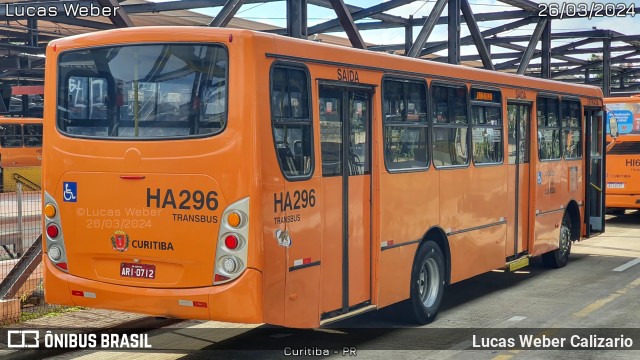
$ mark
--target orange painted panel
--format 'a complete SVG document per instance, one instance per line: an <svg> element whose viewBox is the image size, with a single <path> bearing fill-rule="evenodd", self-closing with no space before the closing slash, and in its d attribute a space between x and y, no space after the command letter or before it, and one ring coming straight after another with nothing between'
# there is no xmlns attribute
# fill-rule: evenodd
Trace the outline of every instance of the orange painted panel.
<svg viewBox="0 0 640 360"><path fill-rule="evenodd" d="M72 305L115 310L126 308L130 311L156 316L171 317L187 319L216 319L222 321L254 323L263 323L261 300L261 273L253 269L249 269L234 282L221 286L186 289L161 289L143 288L120 285L115 285L68 275L53 267L50 261L44 259L45 267L45 281L47 285L57 289L58 294L46 294L47 302L53 304ZM69 295L72 291L92 294L89 296ZM196 302L206 304L206 306L193 306L189 303ZM141 297L147 300L140 301Z"/></svg>
<svg viewBox="0 0 640 360"><path fill-rule="evenodd" d="M323 177L321 186L322 192L321 196L322 202L323 221L322 244L321 267L321 313L324 313L342 308L342 258L343 254L342 247L343 218L342 213L342 176L334 176L332 177Z"/></svg>
<svg viewBox="0 0 640 360"><path fill-rule="evenodd" d="M371 278L370 263L371 257L370 216L371 209L370 204L371 192L369 175L360 175L356 176L349 176L348 212L349 216L349 230L348 243L349 265L349 307L371 299Z"/></svg>
<svg viewBox="0 0 640 360"><path fill-rule="evenodd" d="M378 306L382 307L402 301L408 298L410 293L410 277L413 265L413 262L418 246L417 242L415 244L397 247L386 250L380 252L380 264L379 281L380 289Z"/></svg>
<svg viewBox="0 0 640 360"><path fill-rule="evenodd" d="M529 230L529 219L531 204L529 197L530 193L530 164L523 164L518 166L520 166L519 187L519 201L518 199L519 206L518 229L519 238L517 252L518 254L528 250Z"/></svg>
<svg viewBox="0 0 640 360"><path fill-rule="evenodd" d="M291 244L287 249L287 268L285 302L285 325L292 327L314 327L319 325L320 313L320 266L324 265L321 261L322 228L321 215L324 204L317 196L321 183L320 178L316 177L305 181L286 182L285 187L286 196L290 196L291 202L286 211L286 218L281 220L291 239ZM296 269L296 267L316 263L320 260L320 265Z"/></svg>
<svg viewBox="0 0 640 360"><path fill-rule="evenodd" d="M421 239L429 228L437 224L439 214L438 173L432 170L421 172L390 174L383 167L380 176L380 207L380 237L372 245L375 251L379 251L382 242L392 241L397 244ZM408 297L411 271L416 249L415 244L380 252L378 271L378 305L383 306L400 301Z"/></svg>
<svg viewBox="0 0 640 360"><path fill-rule="evenodd" d="M559 211L557 212L537 215L535 224L536 230L535 242L530 255L538 255L557 249L559 245L560 224L561 224L564 213L564 211Z"/></svg>
<svg viewBox="0 0 640 360"><path fill-rule="evenodd" d="M451 282L454 283L497 268L503 267L505 263L504 249L505 245L506 226L503 224L472 231L448 236L451 252Z"/></svg>
<svg viewBox="0 0 640 360"><path fill-rule="evenodd" d="M501 223L507 215L508 206L507 201L507 166L488 166L487 167L440 171L440 200L441 219L440 224L447 233L452 232L467 231L456 235L449 235L449 243L451 250L451 283L455 282L504 265L505 257L506 226ZM488 226L479 230L472 228Z"/></svg>

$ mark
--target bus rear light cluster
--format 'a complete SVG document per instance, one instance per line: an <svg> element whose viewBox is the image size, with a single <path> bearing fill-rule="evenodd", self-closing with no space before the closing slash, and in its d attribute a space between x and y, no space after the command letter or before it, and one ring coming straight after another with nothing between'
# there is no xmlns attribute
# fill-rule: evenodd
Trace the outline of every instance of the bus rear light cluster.
<svg viewBox="0 0 640 360"><path fill-rule="evenodd" d="M222 220L218 233L214 271L214 275L213 284L216 285L225 283L233 280L242 274L246 268L247 260L247 247L249 216L249 198L245 198L228 206L223 213Z"/></svg>
<svg viewBox="0 0 640 360"><path fill-rule="evenodd" d="M68 267L66 255L66 251L63 234L61 230L61 223L57 203L54 198L45 191L44 196L45 204L43 213L45 214L46 252L49 259L58 269L68 272Z"/></svg>

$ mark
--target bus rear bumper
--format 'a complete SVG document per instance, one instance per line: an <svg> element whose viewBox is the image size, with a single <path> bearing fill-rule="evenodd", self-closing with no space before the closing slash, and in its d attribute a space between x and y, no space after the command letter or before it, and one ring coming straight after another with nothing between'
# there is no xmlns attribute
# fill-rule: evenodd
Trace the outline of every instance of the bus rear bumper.
<svg viewBox="0 0 640 360"><path fill-rule="evenodd" d="M208 287L179 289L167 289L132 287L117 285L76 277L63 272L54 267L47 257L43 256L45 271L45 301L51 304L70 305L133 312L162 317L210 320L244 323L263 323L262 294L262 274L254 269L248 269L236 280L228 284Z"/></svg>
<svg viewBox="0 0 640 360"><path fill-rule="evenodd" d="M626 209L640 209L640 195L625 195L611 194L607 194L606 201L606 207L609 209L615 208Z"/></svg>

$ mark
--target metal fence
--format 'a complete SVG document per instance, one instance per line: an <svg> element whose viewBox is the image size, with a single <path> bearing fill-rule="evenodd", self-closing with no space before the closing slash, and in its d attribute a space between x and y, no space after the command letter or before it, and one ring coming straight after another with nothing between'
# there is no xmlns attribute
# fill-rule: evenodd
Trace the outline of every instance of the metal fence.
<svg viewBox="0 0 640 360"><path fill-rule="evenodd" d="M42 230L41 197L41 167L24 167L22 168L1 168L0 185L0 323L5 324L44 314L52 309L44 303L43 279L41 265L41 242L40 237Z"/></svg>

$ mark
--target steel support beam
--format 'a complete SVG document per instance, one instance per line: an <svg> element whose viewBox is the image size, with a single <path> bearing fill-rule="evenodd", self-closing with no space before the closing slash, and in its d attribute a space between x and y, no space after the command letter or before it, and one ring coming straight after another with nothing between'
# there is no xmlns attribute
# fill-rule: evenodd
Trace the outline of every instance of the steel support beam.
<svg viewBox="0 0 640 360"><path fill-rule="evenodd" d="M490 29L484 31L480 34L484 38L495 35L499 33L523 26L527 25L533 22L538 18L535 17L527 17L529 18L522 19L509 23ZM426 48L421 52L421 56L426 54L433 53L443 50L447 48L447 43L448 42L444 41L434 45ZM473 37L471 35L461 38L460 41L461 45L464 45L473 43Z"/></svg>
<svg viewBox="0 0 640 360"><path fill-rule="evenodd" d="M555 54L552 51L551 57L557 59L578 64L584 65L589 63L589 61L567 56ZM514 50L521 51L525 52L527 48L523 46L514 44L508 44L504 43L506 44L499 44L498 46L509 49Z"/></svg>
<svg viewBox="0 0 640 360"><path fill-rule="evenodd" d="M396 24L396 27L402 27L407 24L407 19L400 16L398 16L380 13L369 16L374 19L380 20L385 23ZM308 3L314 5L330 9L334 9L331 0L308 0ZM349 13L354 13L359 11L364 10L364 8L345 4L346 8ZM277 0L268 0L271 1L279 1ZM260 2L266 2L264 1L257 1Z"/></svg>
<svg viewBox="0 0 640 360"><path fill-rule="evenodd" d="M529 66L529 62L533 56L533 53L536 49L536 45L540 39L542 32L547 24L547 18L541 17L538 21L538 23L533 31L533 35L531 35L531 40L529 43L529 45L522 56L522 60L520 60L520 65L518 65L518 70L516 70L516 74L524 74L525 70L527 70L527 66Z"/></svg>
<svg viewBox="0 0 640 360"><path fill-rule="evenodd" d="M413 44L413 27L409 25L405 25L405 43L404 54L408 54L408 53L411 48ZM411 21L414 15L410 15L409 20Z"/></svg>
<svg viewBox="0 0 640 360"><path fill-rule="evenodd" d="M434 28L438 19L442 13L447 3L447 0L437 0L431 12L427 18L414 43L409 51L406 55L412 57L418 57L421 55L421 51Z"/></svg>
<svg viewBox="0 0 640 360"><path fill-rule="evenodd" d="M496 70L502 70L517 69L516 65L519 61L523 53L502 53L491 55L495 59L513 58L517 56L519 57L496 65ZM570 50L561 51L560 47L552 49L551 57L553 57L559 53L570 54L593 54L602 52L602 48L590 48ZM636 47L632 46L612 47L612 52L627 52L636 50ZM463 56L462 61L469 61L480 60L479 55L471 55L469 56ZM581 63L577 63L573 61L569 61L567 64L571 66L583 65L585 61L580 59ZM533 57L534 58L540 57L540 52L537 50ZM553 62L552 66L556 65Z"/></svg>
<svg viewBox="0 0 640 360"><path fill-rule="evenodd" d="M521 19L532 15L524 10L519 10L515 11L498 12L475 14L475 17L477 22L502 20ZM378 22L373 21L360 24L357 26L361 31L365 30L382 29L395 28L404 26L404 24L387 22L384 21ZM424 17L420 18L415 18L411 21L408 21L409 25L414 26L423 26L425 19ZM436 25L448 24L448 16L442 16L437 20ZM464 22L464 19L460 20Z"/></svg>
<svg viewBox="0 0 640 360"><path fill-rule="evenodd" d="M44 68L38 69L35 68L40 66L44 67L45 61L45 59L40 59L31 62L31 71L42 71L43 76L44 74ZM25 70L11 70L9 71L5 71L1 73L0 74L0 79L18 75Z"/></svg>
<svg viewBox="0 0 640 360"><path fill-rule="evenodd" d="M35 46L21 45L6 43L0 43L0 49L4 49L16 51L23 53L30 54L44 54L45 52L45 47Z"/></svg>
<svg viewBox="0 0 640 360"><path fill-rule="evenodd" d="M541 72L540 74L541 78L550 79L551 75L551 20L548 20L544 27L542 34L541 68Z"/></svg>
<svg viewBox="0 0 640 360"><path fill-rule="evenodd" d="M552 73L552 77L571 75L578 74L586 69L598 68L598 67L603 65L603 61L595 61L570 69L564 70L554 73ZM608 62L610 66L614 63L621 63L626 61L630 57L635 56L640 54L640 50L635 51L620 55L615 57L611 57ZM609 54L610 57L610 51ZM604 55L603 58L604 61Z"/></svg>
<svg viewBox="0 0 640 360"><path fill-rule="evenodd" d="M356 48L366 49L366 46L356 26L352 17L343 0L330 0L330 4L331 3L341 25L348 37L351 42L352 46Z"/></svg>
<svg viewBox="0 0 640 360"><path fill-rule="evenodd" d="M620 76L624 76L628 78L628 77L633 76L637 74L640 75L640 69L633 69L635 70L630 70L626 71L622 74L612 75L611 78L612 80L619 79ZM594 78L589 81L588 84L593 85L597 85L602 83L604 79L602 78Z"/></svg>
<svg viewBox="0 0 640 360"><path fill-rule="evenodd" d="M245 2L242 0L228 0L217 15L215 17L208 25L210 27L226 27L231 20L243 4Z"/></svg>
<svg viewBox="0 0 640 360"><path fill-rule="evenodd" d="M584 83L587 84L589 83L590 79L590 70L588 67L586 70L585 68L584 79Z"/></svg>
<svg viewBox="0 0 640 360"><path fill-rule="evenodd" d="M57 23L65 24L88 28L93 29L103 30L114 29L114 25L113 24L95 21L76 18L63 16L52 18L40 19L45 20Z"/></svg>
<svg viewBox="0 0 640 360"><path fill-rule="evenodd" d="M374 15L384 12L415 1L416 0L390 0L377 5L351 13L352 18L354 21L371 17ZM341 30L339 19L333 19L326 22L310 27L308 33L311 35L318 33L337 31Z"/></svg>
<svg viewBox="0 0 640 360"><path fill-rule="evenodd" d="M28 36L28 45L33 47L37 47L38 45L38 22L37 18L31 17L32 18L28 18L27 22L28 32L27 30Z"/></svg>
<svg viewBox="0 0 640 360"><path fill-rule="evenodd" d="M610 96L611 90L611 60L612 62L611 53L611 38L603 40L603 58L602 62L603 70L603 85L602 87L605 98L606 97Z"/></svg>
<svg viewBox="0 0 640 360"><path fill-rule="evenodd" d="M460 0L461 9L463 16L479 55L485 69L495 70L494 66L492 62L489 50L480 31L472 10L468 0Z"/></svg>
<svg viewBox="0 0 640 360"><path fill-rule="evenodd" d="M115 9L117 6L118 8L112 16L109 16L109 18L114 25L118 27L134 27L135 25L129 17L125 10L118 4L117 0L96 0L98 4L104 7L109 7Z"/></svg>
<svg viewBox="0 0 640 360"><path fill-rule="evenodd" d="M451 64L460 64L460 0L448 0L448 54L448 62Z"/></svg>
<svg viewBox="0 0 640 360"><path fill-rule="evenodd" d="M551 34L551 40L565 39L586 38L590 38L591 42L595 42L601 39L606 38L605 30L592 30L590 31L586 31L566 32ZM486 39L486 43L498 44L503 43L530 42L531 38L531 35L523 35L521 36L508 36Z"/></svg>
<svg viewBox="0 0 640 360"><path fill-rule="evenodd" d="M531 13L537 13L540 9L536 3L526 0L499 0L500 2L516 7L520 8L527 11Z"/></svg>
<svg viewBox="0 0 640 360"><path fill-rule="evenodd" d="M287 35L291 37L298 38L307 38L307 18L306 14L307 4L306 0L286 0L287 16Z"/></svg>

